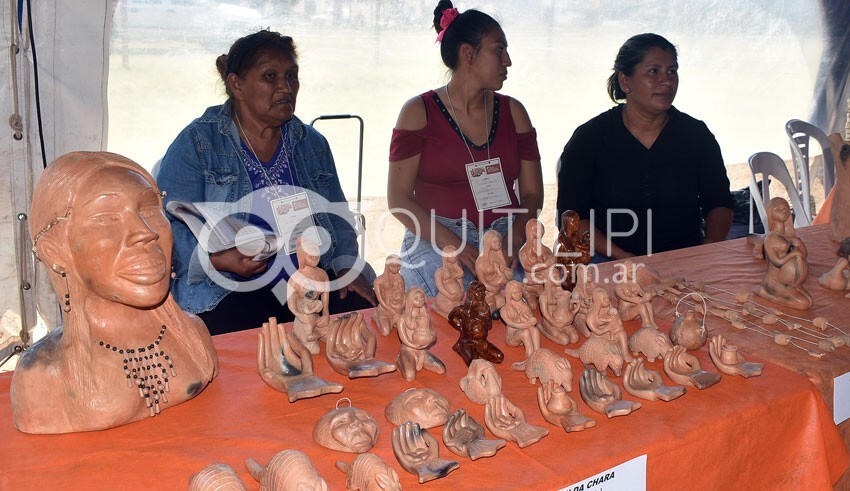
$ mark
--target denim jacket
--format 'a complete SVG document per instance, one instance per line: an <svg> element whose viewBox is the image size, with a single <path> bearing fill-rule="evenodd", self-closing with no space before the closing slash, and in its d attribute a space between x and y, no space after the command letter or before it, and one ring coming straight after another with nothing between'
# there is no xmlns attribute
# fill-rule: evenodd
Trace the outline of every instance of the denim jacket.
<svg viewBox="0 0 850 491"><path fill-rule="evenodd" d="M231 117L231 104L229 100L222 105L210 107L198 118L181 131L160 162L155 176L160 189L166 193L164 201L210 202L226 204L237 218L247 220L252 186L250 178L242 160L241 144L236 126ZM316 226L328 232L330 244L320 259L320 267L339 275L340 270L361 267L363 276L371 283L376 275L371 267L359 259L357 237L353 226L354 218L349 209L337 175L332 154L325 137L294 116L289 123L295 174L301 187L325 198L328 202L309 196ZM211 310L229 293L240 285L229 273L220 273L216 282L206 274L205 268L211 268L208 257L186 225L175 217L169 216L174 236L171 291L181 308L194 314ZM328 205L334 206L329 214Z"/></svg>

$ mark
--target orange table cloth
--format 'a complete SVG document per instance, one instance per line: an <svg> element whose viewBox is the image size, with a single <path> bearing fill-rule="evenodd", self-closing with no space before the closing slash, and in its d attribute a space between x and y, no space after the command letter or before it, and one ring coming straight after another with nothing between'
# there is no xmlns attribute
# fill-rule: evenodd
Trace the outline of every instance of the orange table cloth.
<svg viewBox="0 0 850 491"><path fill-rule="evenodd" d="M425 489L479 490L520 489L554 490L578 482L641 455L647 454L647 490L785 489L830 489L848 465L847 451L818 390L805 376L769 363L762 376L750 379L724 376L718 385L703 391L690 388L684 396L671 402L642 402L643 407L629 416L608 419L590 410L581 400L577 386L582 364L569 356L574 374L572 395L583 413L596 419L597 427L573 434L545 423L537 407L536 390L523 373L511 369L510 363L523 359L523 348L505 347L503 326L498 321L489 338L506 352L505 363L498 365L505 396L524 411L529 423L549 428L550 435L523 450L511 442L493 457L474 461L454 456L441 441L441 426L428 431L440 441L440 457L460 461L460 468L443 478L424 484ZM399 472L405 490L419 485L415 477L402 470L391 450L392 425L384 417L384 407L394 396L411 387L430 387L449 398L452 412L462 406L483 426L484 408L469 401L458 386L468 369L451 347L458 335L443 318L431 314L439 339L432 351L448 365L444 376L422 371L409 383L396 372L373 378L351 380L332 371L322 353L314 358L317 376L344 384L344 392L289 403L287 397L263 384L256 367L257 329L214 337L220 361L220 375L198 397L149 419L106 431L63 435L27 435L14 430L10 411L9 390L11 374L0 374L0 489L185 489L191 475L212 462L233 466L251 490L259 488L245 469L244 460L250 457L264 464L281 449L297 449L307 453L332 489L345 489L345 476L333 466L336 460L351 462L355 455L325 449L312 441L311 433L316 420L345 396L357 407L368 410L379 423L382 432L373 451ZM379 339L378 360L393 361L400 345L395 333ZM704 349L697 354L704 367L713 367ZM562 353L561 347L544 340L543 345ZM652 370L663 370L659 361L647 364ZM627 324L630 332L637 328L635 323Z"/></svg>

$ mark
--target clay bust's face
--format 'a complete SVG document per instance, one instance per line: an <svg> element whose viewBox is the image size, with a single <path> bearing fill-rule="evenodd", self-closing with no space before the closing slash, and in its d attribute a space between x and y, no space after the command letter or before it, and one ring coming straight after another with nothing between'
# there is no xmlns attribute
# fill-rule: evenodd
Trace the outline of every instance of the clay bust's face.
<svg viewBox="0 0 850 491"><path fill-rule="evenodd" d="M387 417L395 424L400 424L408 420L418 423L424 428L430 428L444 424L448 420L449 410L449 403L447 398L430 389L411 389L401 394L391 401L387 409Z"/></svg>
<svg viewBox="0 0 850 491"><path fill-rule="evenodd" d="M167 295L170 278L169 273L171 261L172 232L158 194L142 175L132 170L112 167L99 172L95 185L81 187L74 198L71 216L66 229L69 250L73 264L72 271L90 292L106 299L135 307L151 307L159 304Z"/></svg>
<svg viewBox="0 0 850 491"><path fill-rule="evenodd" d="M378 433L378 426L375 420L364 410L353 408L346 410L339 410L339 413L330 421L330 428L333 439L354 452L360 453L365 452L372 448L377 441Z"/></svg>

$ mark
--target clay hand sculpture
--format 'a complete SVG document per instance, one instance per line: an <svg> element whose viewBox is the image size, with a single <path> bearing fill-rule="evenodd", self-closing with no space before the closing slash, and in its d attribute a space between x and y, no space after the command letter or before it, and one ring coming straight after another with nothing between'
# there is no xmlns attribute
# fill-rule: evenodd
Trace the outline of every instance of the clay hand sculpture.
<svg viewBox="0 0 850 491"><path fill-rule="evenodd" d="M50 266L46 271L63 307L63 324L22 353L9 390L15 428L25 433L63 433L109 429L149 417L198 395L218 373L218 359L208 331L201 320L182 311L169 292L172 241L172 230L162 208L161 194L153 178L141 166L119 155L103 152L75 152L60 157L44 171L34 190L29 221L31 238L37 259Z"/></svg>
<svg viewBox="0 0 850 491"><path fill-rule="evenodd" d="M848 171L850 167L850 135L846 134L842 137L841 133L833 133L828 136L828 141L835 165L836 178L830 210L830 230L832 240L837 242L850 235L850 175Z"/></svg>
<svg viewBox="0 0 850 491"><path fill-rule="evenodd" d="M475 359L470 363L467 375L460 380L460 387L471 402L484 405L489 399L502 394L502 381L495 367L491 362L481 359Z"/></svg>
<svg viewBox="0 0 850 491"><path fill-rule="evenodd" d="M327 273L318 266L321 254L318 245L301 236L296 243L296 256L298 260L298 269L289 279L287 283L287 306L295 317L293 333L312 354L316 354L320 352L319 340L323 338L329 323L329 279Z"/></svg>
<svg viewBox="0 0 850 491"><path fill-rule="evenodd" d="M577 265L586 265L591 261L590 232L580 233L580 216L574 210L565 210L561 216L561 226L555 247L555 255L558 262L564 266L567 272L564 283L564 289L573 290L575 286L576 271Z"/></svg>
<svg viewBox="0 0 850 491"><path fill-rule="evenodd" d="M447 398L431 389L423 388L412 388L403 392L390 401L385 410L386 419L395 425L399 425L406 421L412 421L426 429L445 424L449 416L449 402Z"/></svg>
<svg viewBox="0 0 850 491"><path fill-rule="evenodd" d="M640 317L642 322L642 327L649 326L658 328L654 318L654 314L651 303L654 296L651 292L645 291L641 285L637 282L635 271L636 267L630 260L626 260L622 265L625 274L624 281L616 282L614 289L615 294L619 301L618 306L618 311L622 320L627 321Z"/></svg>
<svg viewBox="0 0 850 491"><path fill-rule="evenodd" d="M327 393L340 393L343 389L343 385L328 382L316 376L313 371L313 365L312 354L293 333L287 333L283 324L278 324L275 318L270 318L268 323L264 323L261 331L258 335L258 370L261 377L270 387L287 394L290 402L305 398L315 397Z"/></svg>
<svg viewBox="0 0 850 491"><path fill-rule="evenodd" d="M369 451L377 441L380 431L377 421L366 411L352 406L350 399L344 398L337 402L335 408L324 414L317 422L313 429L313 440L320 445L331 450L354 453L361 453ZM340 407L340 402L347 401L348 407Z"/></svg>
<svg viewBox="0 0 850 491"><path fill-rule="evenodd" d="M189 483L188 491L246 491L245 485L236 473L230 466L223 464L210 464L191 477Z"/></svg>
<svg viewBox="0 0 850 491"><path fill-rule="evenodd" d="M520 248L518 254L519 261L526 273L522 285L524 297L529 307L535 311L538 307L538 298L543 292L545 281L545 276L551 266L555 263L556 259L550 248L543 244L542 240L545 232L544 226L538 219L532 218L526 224L525 230L526 242Z"/></svg>
<svg viewBox="0 0 850 491"><path fill-rule="evenodd" d="M522 367L527 377L532 384L536 383L538 379L544 384L551 380L563 386L568 393L572 390L572 384L573 376L571 366L568 360L547 348L541 348L536 351L524 362Z"/></svg>
<svg viewBox="0 0 850 491"><path fill-rule="evenodd" d="M617 344L625 361L631 361L632 358L628 350L628 337L619 314L618 310L611 305L610 298L605 290L597 287L592 294L592 301L589 313L586 320L588 328L593 335L609 339Z"/></svg>
<svg viewBox="0 0 850 491"><path fill-rule="evenodd" d="M448 449L457 455L475 460L482 457L491 457L507 444L503 439L492 440L486 439L484 427L467 414L466 409L460 408L450 416L443 429L443 441Z"/></svg>
<svg viewBox="0 0 850 491"><path fill-rule="evenodd" d="M564 290L561 285L562 281L555 268L550 268L545 275L544 290L538 301L542 319L539 327L542 334L554 342L563 345L579 342L579 332L573 324L580 307L579 297L574 298L569 290Z"/></svg>
<svg viewBox="0 0 850 491"><path fill-rule="evenodd" d="M529 424L522 410L502 395L498 395L487 400L485 406L485 423L493 435L499 438L517 443L521 449L539 441L549 433L548 429Z"/></svg>
<svg viewBox="0 0 850 491"><path fill-rule="evenodd" d="M652 327L643 327L630 336L629 341L629 347L632 353L637 357L638 354L642 354L651 362L660 357L673 347L673 345L667 334Z"/></svg>
<svg viewBox="0 0 850 491"><path fill-rule="evenodd" d="M393 451L401 466L408 472L417 476L420 484L436 479L444 477L460 466L459 462L439 459L439 445L436 439L425 430L417 423L408 421L393 429L392 437Z"/></svg>
<svg viewBox="0 0 850 491"><path fill-rule="evenodd" d="M725 340L722 336L718 335L712 337L709 343L709 353L711 359L720 372L727 375L735 375L747 378L757 376L762 374L764 367L762 363L747 362L738 350L736 346L726 344Z"/></svg>
<svg viewBox="0 0 850 491"><path fill-rule="evenodd" d="M342 461L336 461L335 466L346 474L346 489L357 491L403 491L397 472L376 455L371 453L362 453L356 457L352 463L348 464Z"/></svg>
<svg viewBox="0 0 850 491"><path fill-rule="evenodd" d="M306 454L297 450L284 450L274 456L265 468L253 459L247 459L245 463L251 475L260 483L260 491L328 491L328 486L326 482L318 473L312 462Z"/></svg>
<svg viewBox="0 0 850 491"><path fill-rule="evenodd" d="M827 289L839 291L850 290L850 262L847 261L850 256L850 237L842 239L836 254L840 257L832 269L818 278L818 284Z"/></svg>
<svg viewBox="0 0 850 491"><path fill-rule="evenodd" d="M755 293L768 300L781 305L801 310L809 310L813 303L812 298L803 285L808 275L807 250L802 241L797 237L793 227L793 218L787 201L783 198L772 198L767 207L769 231L764 240L764 252L767 263L767 272L761 286Z"/></svg>
<svg viewBox="0 0 850 491"><path fill-rule="evenodd" d="M463 277L463 269L459 263L456 247L449 245L444 248L442 252L442 266L435 271L435 282L438 292L434 301L431 305L431 309L436 313L445 318L448 318L449 313L455 306L460 305L463 300L464 293L462 281Z"/></svg>
<svg viewBox="0 0 850 491"><path fill-rule="evenodd" d="M538 405L545 420L552 425L561 427L567 432L583 431L596 425L596 421L579 413L576 403L567 393L568 389L552 380L550 380L538 387Z"/></svg>
<svg viewBox="0 0 850 491"><path fill-rule="evenodd" d="M460 337L453 347L454 351L460 355L468 366L474 358L482 358L493 363L499 363L503 361L504 355L498 348L486 339L492 326L491 312L485 298L486 290L483 284L474 280L468 287L465 303L454 308L450 313L448 318L450 325L460 332Z"/></svg>
<svg viewBox="0 0 850 491"><path fill-rule="evenodd" d="M389 335L392 329L396 327L397 323L403 312L405 299L405 282L400 273L402 261L398 255L392 253L386 260L384 273L374 280L374 288L378 303L376 314L373 318L378 328L379 332L385 336Z"/></svg>
<svg viewBox="0 0 850 491"><path fill-rule="evenodd" d="M395 371L396 365L379 361L374 358L377 347L377 340L375 335L366 324L361 313L355 312L332 319L329 325L326 344L326 357L330 366L337 372L350 378L371 377Z"/></svg>
<svg viewBox="0 0 850 491"><path fill-rule="evenodd" d="M443 374L446 370L445 364L427 349L436 343L437 337L436 332L432 329L430 317L426 307L426 297L424 291L419 287L412 287L406 296L404 312L398 322L397 332L401 343L397 361L398 366L403 377L408 381L414 380L418 371L425 369L438 374Z"/></svg>
<svg viewBox="0 0 850 491"><path fill-rule="evenodd" d="M507 265L502 248L502 238L498 231L490 230L483 234L481 252L475 263L475 271L477 280L483 284L486 290L485 300L493 313L497 312L505 303L505 298L501 293L506 284L513 276L513 272Z"/></svg>
<svg viewBox="0 0 850 491"><path fill-rule="evenodd" d="M523 299L523 291L521 282L511 280L506 287L506 304L501 310L501 318L506 326L505 334L507 346L524 346L526 360L540 347L540 333L537 320L531 309ZM514 367L520 370L525 369L520 367L515 362Z"/></svg>
<svg viewBox="0 0 850 491"><path fill-rule="evenodd" d="M590 367L585 369L580 380L580 394L587 405L593 410L610 418L628 415L640 408L642 403L623 400L621 398L622 393L620 388L603 374L594 368Z"/></svg>
<svg viewBox="0 0 850 491"><path fill-rule="evenodd" d="M674 382L681 385L692 386L702 390L710 387L719 382L722 376L719 373L703 371L698 359L687 353L686 347L680 346L675 346L663 356L665 372L670 378Z"/></svg>
<svg viewBox="0 0 850 491"><path fill-rule="evenodd" d="M665 385L659 372L647 369L642 358L637 358L626 365L623 377L623 387L630 394L639 398L651 401L660 400L668 402L681 396L686 392L685 387L679 386L669 386Z"/></svg>
<svg viewBox="0 0 850 491"><path fill-rule="evenodd" d="M600 372L604 374L608 368L611 368L615 375L619 377L621 373L624 362L624 358L621 350L618 344L604 337L593 336L588 339L577 349L565 349L565 353L571 356L579 358L584 365L593 365Z"/></svg>

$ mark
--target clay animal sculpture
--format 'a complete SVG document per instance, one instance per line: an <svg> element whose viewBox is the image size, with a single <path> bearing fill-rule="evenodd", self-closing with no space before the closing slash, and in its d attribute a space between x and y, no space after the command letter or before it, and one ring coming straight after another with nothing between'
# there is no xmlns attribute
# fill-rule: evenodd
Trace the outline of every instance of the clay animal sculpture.
<svg viewBox="0 0 850 491"><path fill-rule="evenodd" d="M542 223L536 218L532 218L526 224L525 230L526 242L519 248L518 257L525 273L522 285L524 298L531 309L535 311L538 307L538 298L543 292L545 281L545 276L551 266L555 263L556 259L550 248L543 244L542 239L545 233L545 229Z"/></svg>
<svg viewBox="0 0 850 491"><path fill-rule="evenodd" d="M487 400L502 393L502 380L495 367L491 362L479 358L472 361L469 366L467 374L460 381L460 386L462 390L471 401L478 404L485 404Z"/></svg>
<svg viewBox="0 0 850 491"><path fill-rule="evenodd" d="M450 325L460 332L459 340L453 345L453 350L459 354L468 366L474 358L482 358L493 363L501 363L505 356L496 346L489 342L487 338L492 326L491 312L485 298L486 294L485 286L480 282L474 281L469 284L464 304L455 307L450 313L448 318Z"/></svg>
<svg viewBox="0 0 850 491"><path fill-rule="evenodd" d="M224 464L217 463L208 465L190 478L188 491L246 491L246 487L233 468Z"/></svg>
<svg viewBox="0 0 850 491"><path fill-rule="evenodd" d="M847 139L850 135L845 135L843 139L840 133L833 133L828 136L829 145L835 164L836 178L830 210L830 231L832 240L837 242L850 235L850 143Z"/></svg>
<svg viewBox="0 0 850 491"><path fill-rule="evenodd" d="M663 332L651 327L643 327L630 336L629 341L629 345L630 349L635 356L642 354L651 362L660 357L670 349L673 345L667 335Z"/></svg>
<svg viewBox="0 0 850 491"><path fill-rule="evenodd" d="M403 392L391 400L385 410L386 419L395 425L400 425L406 421L413 421L423 428L427 429L445 424L449 416L449 401L446 397L431 389L425 388L412 388Z"/></svg>
<svg viewBox="0 0 850 491"><path fill-rule="evenodd" d="M677 314L676 318L670 329L669 334L670 341L675 345L683 346L690 351L696 350L705 345L707 338L707 331L703 322L696 318L696 313L692 310L688 310L683 316Z"/></svg>
<svg viewBox="0 0 850 491"><path fill-rule="evenodd" d="M360 453L351 464L341 461L336 461L335 466L346 474L346 488L350 491L401 491L402 487L397 472L376 455L371 453Z"/></svg>
<svg viewBox="0 0 850 491"><path fill-rule="evenodd" d="M437 342L437 333L432 329L430 317L426 305L426 296L421 287L413 287L407 292L404 311L398 322L397 331L400 342L397 364L403 377L408 381L414 380L417 372L423 369L439 374L445 373L446 369L445 364L428 349Z"/></svg>
<svg viewBox="0 0 850 491"><path fill-rule="evenodd" d="M329 279L327 273L318 266L321 255L318 245L304 237L299 237L296 242L296 256L298 260L298 270L287 280L287 305L294 316L293 333L312 354L320 353L319 341L328 327L329 319Z"/></svg>
<svg viewBox="0 0 850 491"><path fill-rule="evenodd" d="M374 358L377 347L377 339L375 334L369 329L360 312L355 312L333 318L330 322L326 339L326 357L330 366L339 374L347 376L351 379L363 377L372 377L395 371L396 365L379 361Z"/></svg>
<svg viewBox="0 0 850 491"><path fill-rule="evenodd" d="M748 378L761 375L764 369L764 365L760 363L747 362L741 354L736 346L727 344L722 336L718 335L712 337L709 343L709 353L712 360L715 365L722 374L740 376L744 378Z"/></svg>
<svg viewBox="0 0 850 491"><path fill-rule="evenodd" d="M684 395L686 391L685 387L679 386L669 386L665 385L659 372L647 369L642 358L637 358L625 366L623 377L623 387L630 394L636 397L651 401L660 400L668 402Z"/></svg>
<svg viewBox="0 0 850 491"><path fill-rule="evenodd" d="M618 385L611 381L601 372L592 367L587 367L580 378L580 393L583 399L591 409L610 418L628 415L640 408L642 403L622 400L622 392Z"/></svg>
<svg viewBox="0 0 850 491"><path fill-rule="evenodd" d="M411 421L407 421L393 429L392 438L393 452L403 469L417 477L420 484L446 476L461 466L457 461L439 459L439 442L417 423Z"/></svg>
<svg viewBox="0 0 850 491"><path fill-rule="evenodd" d="M456 306L462 303L464 295L462 280L463 276L463 270L457 255L457 248L452 245L447 245L442 252L442 266L435 271L435 283L438 293L434 301L431 305L431 310L444 318L448 318L449 312Z"/></svg>
<svg viewBox="0 0 850 491"><path fill-rule="evenodd" d="M800 310L807 310L811 308L813 301L804 284L809 272L806 247L796 235L793 225L793 217L787 200L777 197L770 200L767 209L769 231L764 240L764 253L767 264L767 271L760 287L754 293L777 304Z"/></svg>
<svg viewBox="0 0 850 491"><path fill-rule="evenodd" d="M568 355L579 358L584 365L593 365L600 372L604 374L609 367L616 376L620 376L624 362L624 358L621 350L618 344L609 339L596 336L591 336L577 349L564 349Z"/></svg>
<svg viewBox="0 0 850 491"><path fill-rule="evenodd" d="M572 388L573 375L571 366L568 360L547 348L540 348L531 355L528 359L521 363L520 369L524 370L527 377L532 384L536 384L537 380L544 384L551 380L564 387L566 391L570 392Z"/></svg>
<svg viewBox="0 0 850 491"><path fill-rule="evenodd" d="M685 347L676 345L664 356L664 370L673 382L682 385L695 387L701 390L711 387L721 380L721 374L703 370L698 359L688 353Z"/></svg>
<svg viewBox="0 0 850 491"><path fill-rule="evenodd" d="M497 312L505 303L505 298L501 291L513 276L513 270L508 267L502 249L502 236L496 230L488 230L481 239L481 252L475 263L475 272L477 280L483 284L486 290L485 299L492 312Z"/></svg>
<svg viewBox="0 0 850 491"><path fill-rule="evenodd" d="M576 269L578 265L587 265L591 259L590 232L580 233L580 217L578 213L572 210L565 210L561 216L561 226L555 247L555 254L557 261L565 267L567 273L564 284L564 289L571 290L575 287Z"/></svg>
<svg viewBox="0 0 850 491"><path fill-rule="evenodd" d="M315 442L328 449L353 453L361 453L369 451L376 443L380 433L380 429L376 420L365 410L351 406L351 401L346 397L337 402L335 407L320 417L313 429L312 436ZM348 406L341 407L340 403L347 401Z"/></svg>
<svg viewBox="0 0 850 491"><path fill-rule="evenodd" d="M545 420L550 424L561 427L567 432L583 431L596 425L596 421L579 413L576 403L567 393L568 389L552 380L550 380L538 387L538 405Z"/></svg>
<svg viewBox="0 0 850 491"><path fill-rule="evenodd" d="M297 450L284 450L272 457L267 466L263 467L256 460L248 458L245 462L246 466L254 479L260 483L260 491L328 491L328 486L326 482L318 473L312 462L306 454Z"/></svg>
<svg viewBox="0 0 850 491"><path fill-rule="evenodd" d="M374 280L374 288L378 304L375 315L373 319L380 333L387 337L396 325L403 312L405 299L405 282L400 273L402 261L398 255L392 254L387 257L385 264L385 272Z"/></svg>
<svg viewBox="0 0 850 491"><path fill-rule="evenodd" d="M486 439L484 427L473 418L461 407L450 416L443 429L443 441L448 449L457 455L474 460L484 457L491 457L507 444L503 439L490 440Z"/></svg>
<svg viewBox="0 0 850 491"><path fill-rule="evenodd" d="M528 423L523 411L502 395L489 398L485 405L485 423L493 435L502 439L514 442L521 448L534 444L549 434L548 429L533 425Z"/></svg>

